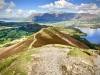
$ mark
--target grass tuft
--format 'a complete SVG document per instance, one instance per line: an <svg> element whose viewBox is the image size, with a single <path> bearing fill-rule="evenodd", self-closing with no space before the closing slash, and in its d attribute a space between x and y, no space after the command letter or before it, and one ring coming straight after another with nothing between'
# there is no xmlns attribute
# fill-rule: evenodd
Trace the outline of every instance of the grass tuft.
<svg viewBox="0 0 100 75"><path fill-rule="evenodd" d="M92 51L85 51L85 52L80 49L73 49L68 52L68 57L77 57L84 58L91 61L93 64L93 58L92 60L91 55L94 55L90 52Z"/></svg>

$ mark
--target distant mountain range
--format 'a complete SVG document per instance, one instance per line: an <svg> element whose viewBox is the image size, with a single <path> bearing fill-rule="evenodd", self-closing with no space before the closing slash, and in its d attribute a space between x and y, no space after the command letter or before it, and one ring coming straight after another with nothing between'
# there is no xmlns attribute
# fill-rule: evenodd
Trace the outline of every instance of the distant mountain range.
<svg viewBox="0 0 100 75"><path fill-rule="evenodd" d="M25 19L24 20L24 21L28 21L39 22L56 22L63 21L76 20L88 20L98 18L98 16L94 14L84 13L73 13L59 12L52 12L48 13L36 13L31 15Z"/></svg>
<svg viewBox="0 0 100 75"><path fill-rule="evenodd" d="M10 18L0 18L0 21L11 22L38 22L36 23L41 22L56 22L63 21L76 20L89 20L94 19L92 20L99 18L100 18L100 16L98 15L86 13L74 13L60 12L49 12L47 13L35 13L25 18L26 17L22 18L18 18L14 17Z"/></svg>

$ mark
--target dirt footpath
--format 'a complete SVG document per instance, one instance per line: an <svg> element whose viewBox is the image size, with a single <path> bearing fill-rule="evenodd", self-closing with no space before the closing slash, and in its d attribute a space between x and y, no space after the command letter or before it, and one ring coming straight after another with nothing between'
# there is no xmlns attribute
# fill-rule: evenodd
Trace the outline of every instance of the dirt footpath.
<svg viewBox="0 0 100 75"><path fill-rule="evenodd" d="M33 54L32 57L31 61L27 64L29 64L29 71L28 75L100 75L100 70L99 68L97 72L97 66L96 66L92 64L87 60L86 61L83 57L83 59L79 57L75 57L69 58L67 57L67 53L71 50L67 48L64 48L54 47L51 45L46 45L48 46L44 46L40 48L39 49L39 53L37 54Z"/></svg>

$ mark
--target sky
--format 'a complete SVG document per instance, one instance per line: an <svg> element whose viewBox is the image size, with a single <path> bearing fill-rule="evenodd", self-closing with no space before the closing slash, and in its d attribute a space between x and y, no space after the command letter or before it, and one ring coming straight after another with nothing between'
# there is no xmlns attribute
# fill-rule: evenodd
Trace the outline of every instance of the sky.
<svg viewBox="0 0 100 75"><path fill-rule="evenodd" d="M100 14L100 0L0 0L0 18L5 18L20 17L27 17L31 15L31 14L38 13L44 13L53 11L57 12L61 12L61 11L65 12L76 13L85 13L96 14Z"/></svg>

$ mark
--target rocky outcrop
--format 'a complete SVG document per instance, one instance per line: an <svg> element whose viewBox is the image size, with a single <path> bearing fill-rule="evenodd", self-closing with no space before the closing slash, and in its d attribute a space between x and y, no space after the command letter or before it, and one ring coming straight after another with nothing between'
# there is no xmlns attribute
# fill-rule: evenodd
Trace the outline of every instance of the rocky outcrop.
<svg viewBox="0 0 100 75"><path fill-rule="evenodd" d="M31 55L31 59L29 63L29 67L30 71L29 70L28 75L100 75L100 71L99 73L100 67L98 67L95 63L93 59L92 58L93 62L82 56L72 57L68 57L68 54L71 49L62 47L62 48L58 46L59 47L53 47L53 45L46 45L48 46L44 46L40 48L39 47L39 52L40 53ZM97 58L96 58L94 59L99 59ZM75 49L74 47L73 49Z"/></svg>

